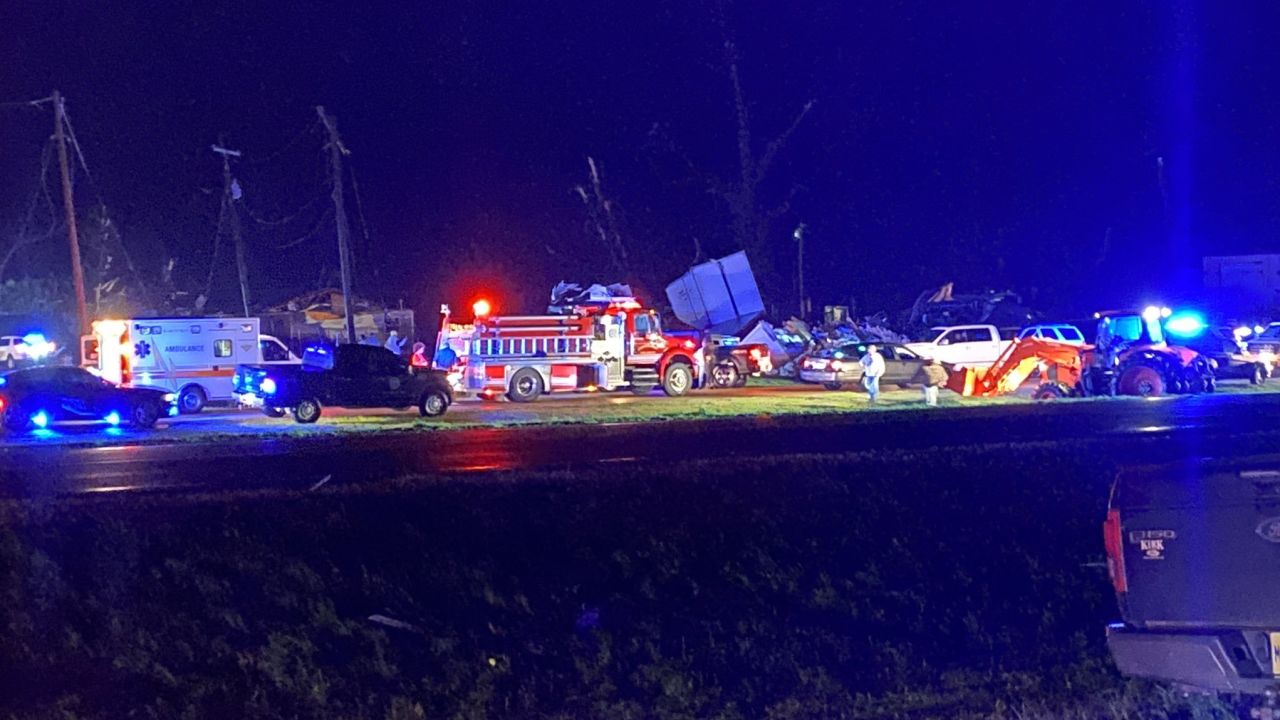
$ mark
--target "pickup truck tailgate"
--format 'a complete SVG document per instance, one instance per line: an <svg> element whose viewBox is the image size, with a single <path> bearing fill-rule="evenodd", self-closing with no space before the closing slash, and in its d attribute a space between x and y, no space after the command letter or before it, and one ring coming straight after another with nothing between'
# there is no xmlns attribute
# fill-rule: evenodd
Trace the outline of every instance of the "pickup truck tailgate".
<svg viewBox="0 0 1280 720"><path fill-rule="evenodd" d="M1116 485L1111 502L1111 522L1118 520L1119 532L1111 531L1110 545L1119 544L1124 576L1116 581L1124 621L1135 627L1224 627L1280 630L1280 458L1273 463L1234 467L1183 467L1123 472Z"/></svg>

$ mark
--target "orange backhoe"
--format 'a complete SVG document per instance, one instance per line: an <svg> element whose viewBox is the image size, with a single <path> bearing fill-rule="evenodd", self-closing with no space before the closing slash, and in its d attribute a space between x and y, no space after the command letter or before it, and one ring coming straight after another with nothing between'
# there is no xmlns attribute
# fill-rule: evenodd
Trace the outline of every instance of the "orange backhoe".
<svg viewBox="0 0 1280 720"><path fill-rule="evenodd" d="M989 368L968 368L958 369L950 374L947 388L965 396L990 397L1014 392L1037 370L1041 372L1042 383L1036 394L1036 399L1049 399L1067 396L1070 392L1062 388L1074 388L1079 382L1082 371L1082 348L1074 345L1031 337L1011 342Z"/></svg>

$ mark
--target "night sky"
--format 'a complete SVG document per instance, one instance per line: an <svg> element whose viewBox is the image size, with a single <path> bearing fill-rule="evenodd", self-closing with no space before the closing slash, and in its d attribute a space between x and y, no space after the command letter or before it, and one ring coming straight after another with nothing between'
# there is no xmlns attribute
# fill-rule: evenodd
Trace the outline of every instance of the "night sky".
<svg viewBox="0 0 1280 720"><path fill-rule="evenodd" d="M654 296L695 258L695 236L706 256L735 251L728 212L707 189L707 174L731 178L736 171L735 119L723 42L735 43L758 149L782 131L807 100L816 101L764 183L762 206L794 198L771 228L779 301L794 308L794 225L808 224L808 282L815 305L853 298L864 312L901 308L928 286L954 279L961 290L1013 287L1046 309L1073 313L1185 291L1202 253L1273 252L1280 227L1280 42L1280 4L1193 1L1044 3L828 2L783 3L655 2L454 3L418 2L89 3L66 0L9 0L0 9L0 104L62 92L93 179L76 188L82 207L103 201L144 273L176 257L179 283L197 292L205 287L219 201L222 165L208 147L220 139L245 153L235 170L244 187L254 293L265 304L334 280L337 262L314 105L323 104L339 121L367 221L367 241L349 188L359 293L432 311L442 299L460 304L479 291L498 298L500 310L535 310L555 280L613 281L572 188L585 179L587 155L599 161L644 291ZM18 224L39 184L41 151L53 123L48 110L0 106L0 230ZM60 235L10 267L8 275L66 273ZM230 251L224 246L213 287L213 308L235 311L238 297Z"/></svg>

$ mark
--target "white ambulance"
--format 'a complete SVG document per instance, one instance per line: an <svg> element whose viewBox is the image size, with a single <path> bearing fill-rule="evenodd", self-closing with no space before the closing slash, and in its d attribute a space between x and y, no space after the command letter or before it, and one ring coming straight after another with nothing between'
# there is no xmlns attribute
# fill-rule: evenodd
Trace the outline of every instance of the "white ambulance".
<svg viewBox="0 0 1280 720"><path fill-rule="evenodd" d="M83 364L108 381L125 386L162 389L177 394L179 411L185 414L197 413L209 402L229 402L233 400L233 375L238 364L296 364L301 360L275 337L260 334L258 318L139 318L123 320L101 320L93 323L93 334L84 339Z"/></svg>

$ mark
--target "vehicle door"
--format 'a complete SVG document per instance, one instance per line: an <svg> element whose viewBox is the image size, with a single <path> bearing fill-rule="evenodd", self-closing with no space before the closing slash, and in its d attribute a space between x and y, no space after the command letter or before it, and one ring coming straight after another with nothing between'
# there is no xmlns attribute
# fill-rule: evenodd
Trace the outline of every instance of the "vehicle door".
<svg viewBox="0 0 1280 720"><path fill-rule="evenodd" d="M947 362L960 365L972 365L974 354L972 344L970 340L970 331L966 328L954 328L945 333L937 340L940 358Z"/></svg>
<svg viewBox="0 0 1280 720"><path fill-rule="evenodd" d="M884 384L900 384L906 382L903 378L904 373L903 362L900 355L898 349L892 346L881 346L879 349L885 364L885 371L881 381Z"/></svg>
<svg viewBox="0 0 1280 720"><path fill-rule="evenodd" d="M107 411L103 407L108 395L100 380L91 374L79 368L58 368L49 385L50 389L56 396L63 415L67 417L99 417Z"/></svg>
<svg viewBox="0 0 1280 720"><path fill-rule="evenodd" d="M394 353L384 348L382 352L372 353L371 364L375 390L378 395L378 406L397 408L412 406L418 400L414 395L413 377L408 371L405 361Z"/></svg>
<svg viewBox="0 0 1280 720"><path fill-rule="evenodd" d="M911 350L904 347L893 347L892 350L896 355L895 363L900 374L898 379L892 381L901 385L913 382L917 373L923 364L923 359Z"/></svg>
<svg viewBox="0 0 1280 720"><path fill-rule="evenodd" d="M591 355L594 361L606 367L607 388L615 388L624 381L625 342L623 329L619 317L610 315L602 315L597 318L594 324L591 346Z"/></svg>
<svg viewBox="0 0 1280 720"><path fill-rule="evenodd" d="M259 337L259 355L261 364L296 364L299 360L278 339L271 337Z"/></svg>

